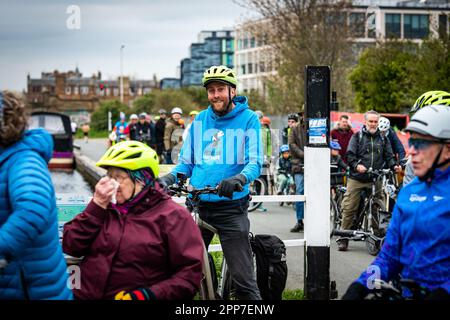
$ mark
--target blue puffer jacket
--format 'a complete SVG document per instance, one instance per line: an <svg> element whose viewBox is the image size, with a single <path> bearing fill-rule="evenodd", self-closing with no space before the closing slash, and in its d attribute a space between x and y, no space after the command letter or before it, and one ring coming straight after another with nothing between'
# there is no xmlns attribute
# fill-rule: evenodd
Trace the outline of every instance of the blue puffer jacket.
<svg viewBox="0 0 450 320"><path fill-rule="evenodd" d="M7 266L0 270L0 299L54 299L61 300L72 299L72 294L67 285L68 275L66 271L67 268L59 241L57 215L54 191L47 164L51 157L53 149L53 142L51 136L43 129L34 129L26 132L22 140L7 148L0 148L0 259L5 259L9 262Z"/></svg>
<svg viewBox="0 0 450 320"><path fill-rule="evenodd" d="M400 273L403 278L412 279L431 290L442 288L450 293L450 168L444 171L436 170L432 184L423 183L417 178L401 190L398 199L383 247L378 256L373 262L367 272L363 272L357 281L368 287L378 274L384 281L389 281Z"/></svg>

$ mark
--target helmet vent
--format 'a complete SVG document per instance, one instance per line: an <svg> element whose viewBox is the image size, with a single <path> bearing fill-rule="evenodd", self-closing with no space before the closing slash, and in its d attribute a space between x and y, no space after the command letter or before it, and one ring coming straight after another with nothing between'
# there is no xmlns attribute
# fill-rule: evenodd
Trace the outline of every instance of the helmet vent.
<svg viewBox="0 0 450 320"><path fill-rule="evenodd" d="M115 155L115 158L119 157L122 153L124 153L123 149L122 151L121 151Z"/></svg>
<svg viewBox="0 0 450 320"><path fill-rule="evenodd" d="M140 158L142 154L142 152L138 153L137 153L129 156L124 159L128 160L129 159L133 159Z"/></svg>

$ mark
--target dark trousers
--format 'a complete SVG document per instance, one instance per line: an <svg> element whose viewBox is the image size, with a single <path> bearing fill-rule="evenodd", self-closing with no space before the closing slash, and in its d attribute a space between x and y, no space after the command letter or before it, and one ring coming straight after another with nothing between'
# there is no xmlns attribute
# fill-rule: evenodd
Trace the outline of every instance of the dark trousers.
<svg viewBox="0 0 450 320"><path fill-rule="evenodd" d="M200 202L200 218L217 229L218 231L223 253L225 258L231 275L236 285L236 295L239 300L262 300L257 285L253 265L252 251L249 240L249 235L250 223L247 210L249 205L248 196L242 199L234 201L212 202ZM211 231L203 229L201 231L206 247L208 247L214 235Z"/></svg>

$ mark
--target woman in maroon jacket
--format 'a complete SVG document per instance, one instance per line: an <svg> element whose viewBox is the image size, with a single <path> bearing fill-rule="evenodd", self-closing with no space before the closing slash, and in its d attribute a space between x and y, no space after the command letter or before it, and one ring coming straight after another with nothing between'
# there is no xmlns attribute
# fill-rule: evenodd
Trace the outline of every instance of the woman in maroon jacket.
<svg viewBox="0 0 450 320"><path fill-rule="evenodd" d="M77 299L105 299L142 300L146 299L169 300L192 299L199 288L202 276L203 241L199 229L187 210L173 202L155 180L159 172L157 153L142 143L135 141L125 141L112 146L99 161L97 165L108 169L107 175L97 183L93 199L84 211L64 226L63 243L64 252L75 257L82 257L80 278L81 284L79 289L74 289L74 294Z"/></svg>

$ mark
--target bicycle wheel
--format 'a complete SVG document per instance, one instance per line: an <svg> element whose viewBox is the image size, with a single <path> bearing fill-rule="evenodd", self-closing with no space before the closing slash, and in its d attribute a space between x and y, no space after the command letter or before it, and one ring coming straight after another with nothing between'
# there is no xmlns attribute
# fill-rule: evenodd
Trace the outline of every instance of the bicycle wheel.
<svg viewBox="0 0 450 320"><path fill-rule="evenodd" d="M261 178L256 178L250 185L250 195L256 195L261 196L266 194L267 193L267 189L266 182ZM248 210L248 212L254 211L262 205L262 202L250 202Z"/></svg>
<svg viewBox="0 0 450 320"><path fill-rule="evenodd" d="M369 227L370 232L376 237L368 236L365 241L366 248L371 255L376 256L379 252L381 248L381 240L376 239L375 237L382 238L385 236L383 231L379 229L380 215L380 211L385 211L384 203L381 200L377 199L372 203L372 223Z"/></svg>

